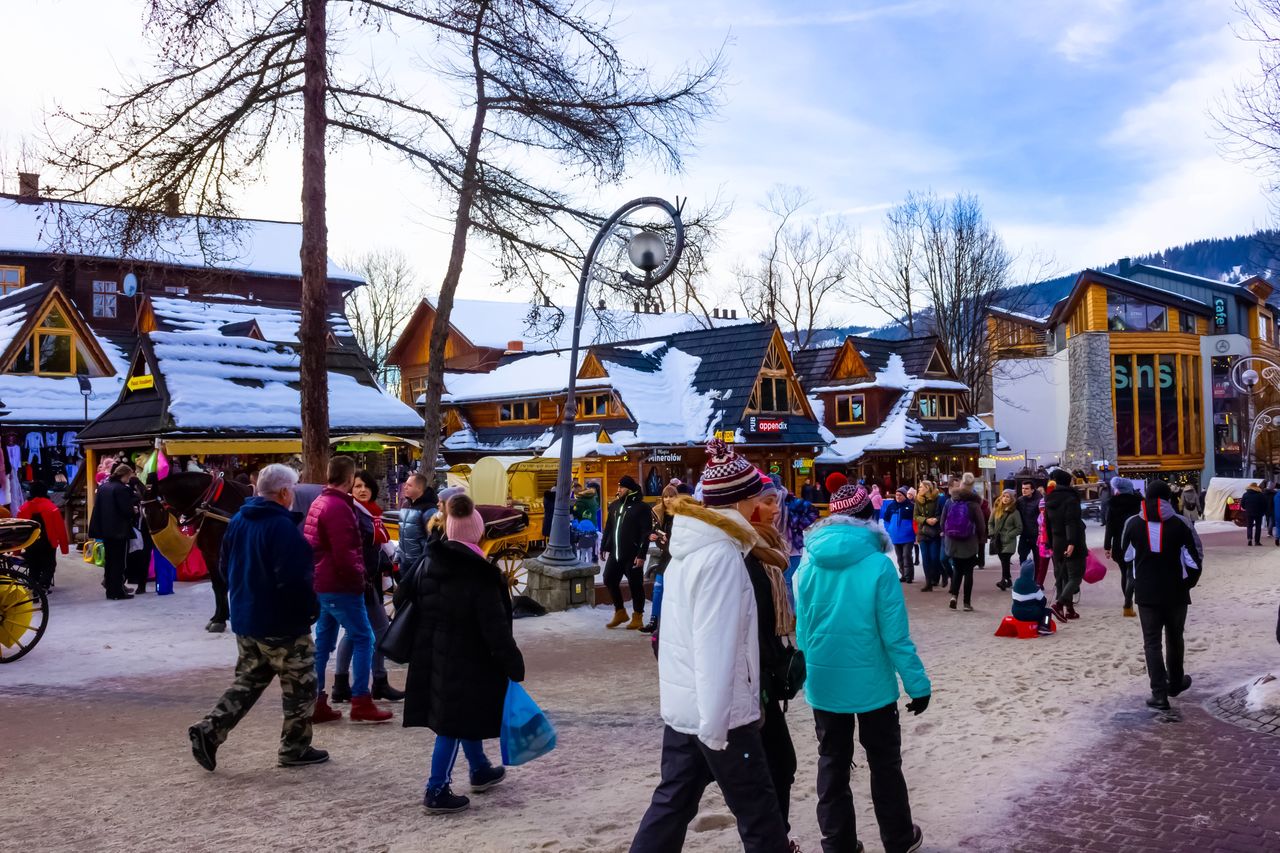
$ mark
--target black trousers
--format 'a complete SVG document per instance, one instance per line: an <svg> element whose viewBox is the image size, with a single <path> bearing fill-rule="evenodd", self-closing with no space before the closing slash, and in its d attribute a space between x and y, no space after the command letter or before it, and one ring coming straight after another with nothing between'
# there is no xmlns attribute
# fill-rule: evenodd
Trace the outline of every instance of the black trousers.
<svg viewBox="0 0 1280 853"><path fill-rule="evenodd" d="M883 846L887 853L900 853L910 847L914 836L907 785L902 773L901 736L897 703L856 715L813 710L818 740L817 817L822 837L822 853L856 853L858 846L856 819L850 783L850 771L853 760L855 727L865 753L870 777L871 796Z"/></svg>
<svg viewBox="0 0 1280 853"><path fill-rule="evenodd" d="M1173 605L1154 607L1139 605L1138 610L1143 634L1145 658L1152 694L1166 696L1171 685L1180 686L1184 676L1184 630L1187 613L1187 605Z"/></svg>
<svg viewBox="0 0 1280 853"><path fill-rule="evenodd" d="M978 557L952 557L953 573L950 589L951 596L955 597L959 594L963 582L963 602L967 605L971 603L971 599L973 584L973 573L978 561Z"/></svg>
<svg viewBox="0 0 1280 853"><path fill-rule="evenodd" d="M1002 580L1007 581L1011 581L1011 562L1013 557L1013 553L1001 553L998 555L1001 564L1002 576Z"/></svg>
<svg viewBox="0 0 1280 853"><path fill-rule="evenodd" d="M726 750L711 750L694 736L677 732L668 726L664 730L661 764L661 778L630 848L631 853L678 853L682 850L688 826L697 813L700 800L707 785L714 781L719 785L725 801L735 817L745 853L786 853L788 845L787 830L779 812L759 727L749 725L730 730Z"/></svg>
<svg viewBox="0 0 1280 853"><path fill-rule="evenodd" d="M915 566L914 555L914 542L908 543L894 544L900 577L909 582L914 581Z"/></svg>
<svg viewBox="0 0 1280 853"><path fill-rule="evenodd" d="M1036 535L1034 532L1029 533L1024 530L1019 539L1017 548L1018 562L1020 566L1034 551Z"/></svg>
<svg viewBox="0 0 1280 853"><path fill-rule="evenodd" d="M761 730L762 742L780 813L787 831L790 832L789 813L789 800L797 768L797 757L781 703L775 699L765 703L763 707L763 726Z"/></svg>
<svg viewBox="0 0 1280 853"><path fill-rule="evenodd" d="M1134 579L1133 574L1134 570L1132 561L1120 561L1117 565L1119 570L1122 592L1124 599L1124 607L1129 608L1133 607L1133 591Z"/></svg>
<svg viewBox="0 0 1280 853"><path fill-rule="evenodd" d="M643 614L645 605L644 572L643 565L639 566L632 565L622 566L615 560L614 555L610 554L603 573L603 580L609 592L615 609L625 609L621 588L621 581L625 574L630 590L634 612Z"/></svg>
<svg viewBox="0 0 1280 853"><path fill-rule="evenodd" d="M102 540L104 552L104 585L108 595L118 594L124 591L128 552L128 539L107 538Z"/></svg>
<svg viewBox="0 0 1280 853"><path fill-rule="evenodd" d="M1259 543L1262 536L1263 530L1264 518L1260 516L1247 515L1247 536L1249 542Z"/></svg>

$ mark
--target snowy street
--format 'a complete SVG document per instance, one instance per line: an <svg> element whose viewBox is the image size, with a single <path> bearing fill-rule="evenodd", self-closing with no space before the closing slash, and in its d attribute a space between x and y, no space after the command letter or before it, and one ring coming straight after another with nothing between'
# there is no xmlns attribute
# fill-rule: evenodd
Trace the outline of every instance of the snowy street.
<svg viewBox="0 0 1280 853"><path fill-rule="evenodd" d="M274 685L220 750L218 772L207 774L191 758L185 733L230 682L235 639L202 631L212 603L208 584L179 584L176 596L103 601L96 571L77 559L61 559L48 632L29 657L0 669L0 729L3 733L6 818L1 850L130 851L390 850L483 853L487 851L625 851L658 777L657 667L646 637L604 629L607 607L516 621L515 632L528 662L527 688L559 727L559 748L547 757L511 771L505 785L474 797L472 810L456 816L428 817L420 805L432 734L395 723L379 727L342 722L316 727L315 744L333 753L329 765L284 771L275 766L280 694ZM976 576L973 614L947 610L945 594L905 587L914 636L934 686L934 702L921 717L903 716L904 761L915 821L925 829L925 850L1050 849L1058 836L1058 849L1074 849L1068 827L1035 818L1048 799L1025 801L1038 787L1068 781L1101 750L1114 751L1158 740L1164 750L1212 751L1196 732L1210 700L1280 665L1274 638L1280 547L1244 548L1244 531L1220 523L1200 525L1208 555L1187 624L1187 668L1196 683L1167 716L1149 710L1137 619L1123 618L1116 574L1084 590L1079 619L1048 639L1021 641L992 636L1010 600L994 586L1000 575L995 557ZM814 809L815 742L811 715L798 700L788 714L801 765L792 796L793 835L807 852L820 849ZM731 816L712 787L688 837L689 851L739 850ZM1185 818L1210 840L1242 832L1264 849L1280 849L1280 826L1253 823L1244 828L1198 822ZM880 850L860 749L854 779L861 837L869 850ZM1245 756L1254 742L1275 753L1276 736L1233 728L1230 742ZM1121 821L1094 802L1091 821ZM1106 826L1089 837L1108 850ZM1142 790L1125 796L1140 811ZM1002 833L1016 815L1017 834ZM1169 799L1178 790L1146 794ZM1239 822L1253 821L1241 805Z"/></svg>

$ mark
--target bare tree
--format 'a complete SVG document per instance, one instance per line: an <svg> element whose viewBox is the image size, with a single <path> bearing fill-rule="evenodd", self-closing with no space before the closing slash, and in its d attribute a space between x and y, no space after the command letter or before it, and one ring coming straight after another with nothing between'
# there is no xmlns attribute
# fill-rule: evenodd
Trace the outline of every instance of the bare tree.
<svg viewBox="0 0 1280 853"><path fill-rule="evenodd" d="M1280 0L1239 0L1237 8L1244 21L1236 34L1241 38L1258 46L1258 68L1255 77L1236 82L1231 99L1219 103L1212 115L1224 135L1223 146L1230 154L1255 163L1261 173L1267 176L1269 187L1272 192L1280 189Z"/></svg>
<svg viewBox="0 0 1280 853"><path fill-rule="evenodd" d="M386 388L398 384L398 371L386 362L389 353L424 294L419 279L406 255L398 249L375 249L345 260L344 267L362 275L367 284L350 292L346 300L346 312L359 346L374 364L377 378Z"/></svg>
<svg viewBox="0 0 1280 853"><path fill-rule="evenodd" d="M732 204L717 196L686 226L686 247L673 273L666 281L659 295L660 307L689 314L695 317L703 328L711 328L713 324L712 313L721 294L710 290L713 254L719 248L719 235L724 222L732 211Z"/></svg>
<svg viewBox="0 0 1280 853"><path fill-rule="evenodd" d="M799 188L777 187L770 192L764 207L774 221L770 242L753 264L740 266L737 271L741 299L749 316L759 321L775 321L790 336L793 349L808 349L825 315L824 305L838 294L850 276L855 255L855 234L843 219L836 217L820 219L807 218L802 211L812 199Z"/></svg>
<svg viewBox="0 0 1280 853"><path fill-rule="evenodd" d="M472 233L494 245L499 280L528 282L540 293L580 265L584 243L604 218L588 204L574 204L573 183L617 183L633 155L650 155L674 169L696 121L714 108L720 64L717 57L657 87L616 53L609 22L597 23L583 13L584 0L347 0L339 34L322 32L324 0L150 0L149 30L162 57L152 79L136 81L97 115L58 114L75 131L71 142L58 141L56 163L71 182L64 194L81 198L104 188L121 206L106 228L125 249L135 249L167 227L162 212L175 197L194 213L205 255L224 251L236 225L216 215L233 214L232 190L258 177L274 143L302 138L304 167L304 258L303 427L308 476L323 463L324 397L305 376L326 377L316 366L323 357L321 290L305 270L323 270L323 192L314 181L323 168L323 145L356 141L393 151L434 178L453 207L452 241L430 345L423 466L433 468L440 440L445 340L454 297ZM407 50L418 40L430 55L421 57L468 105L460 116L450 103L436 111L368 66L354 63L359 51L324 53L324 36L349 44L392 27ZM538 160L560 168L538 172Z"/></svg>
<svg viewBox="0 0 1280 853"><path fill-rule="evenodd" d="M904 202L890 209L886 214L882 233L869 250L859 250L856 257L855 272L842 292L853 301L868 306L884 316L890 323L903 325L912 338L916 333L916 314L925 304L924 284L918 271L922 237L921 220L927 200L912 192Z"/></svg>

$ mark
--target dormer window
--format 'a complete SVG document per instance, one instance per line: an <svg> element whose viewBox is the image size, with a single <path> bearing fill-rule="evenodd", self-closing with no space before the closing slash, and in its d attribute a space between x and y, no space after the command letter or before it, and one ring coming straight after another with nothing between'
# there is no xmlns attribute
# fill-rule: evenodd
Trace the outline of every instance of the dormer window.
<svg viewBox="0 0 1280 853"><path fill-rule="evenodd" d="M954 420L957 416L957 396L952 394L921 393L916 400L921 419Z"/></svg>
<svg viewBox="0 0 1280 853"><path fill-rule="evenodd" d="M849 395L837 395L835 401L836 425L861 425L866 423L865 410L865 398L863 394L853 394Z"/></svg>
<svg viewBox="0 0 1280 853"><path fill-rule="evenodd" d="M757 382L747 406L747 410L752 412L774 414L798 414L803 411L798 394L792 392L787 364L774 343L769 350Z"/></svg>
<svg viewBox="0 0 1280 853"><path fill-rule="evenodd" d="M611 395L606 393L586 395L578 398L580 417L607 417L610 412Z"/></svg>
<svg viewBox="0 0 1280 853"><path fill-rule="evenodd" d="M32 374L52 376L98 375L93 359L87 353L58 307L54 304L46 313L17 354L9 372L20 374Z"/></svg>
<svg viewBox="0 0 1280 853"><path fill-rule="evenodd" d="M524 401L501 403L499 411L499 421L505 423L515 423L536 421L540 419L540 403L536 400L531 401Z"/></svg>

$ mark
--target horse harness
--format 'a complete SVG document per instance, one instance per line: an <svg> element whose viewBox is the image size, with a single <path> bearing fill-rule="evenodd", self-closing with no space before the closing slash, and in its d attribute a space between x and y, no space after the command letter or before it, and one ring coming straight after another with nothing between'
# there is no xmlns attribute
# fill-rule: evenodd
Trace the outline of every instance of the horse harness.
<svg viewBox="0 0 1280 853"><path fill-rule="evenodd" d="M211 476L211 482L196 504L194 509L189 515L185 515L166 502L157 490L156 500L166 511L176 517L180 526L188 526L195 521L198 533L205 519L211 519L228 525L232 517L214 506L221 497L226 485L223 474L219 473Z"/></svg>

